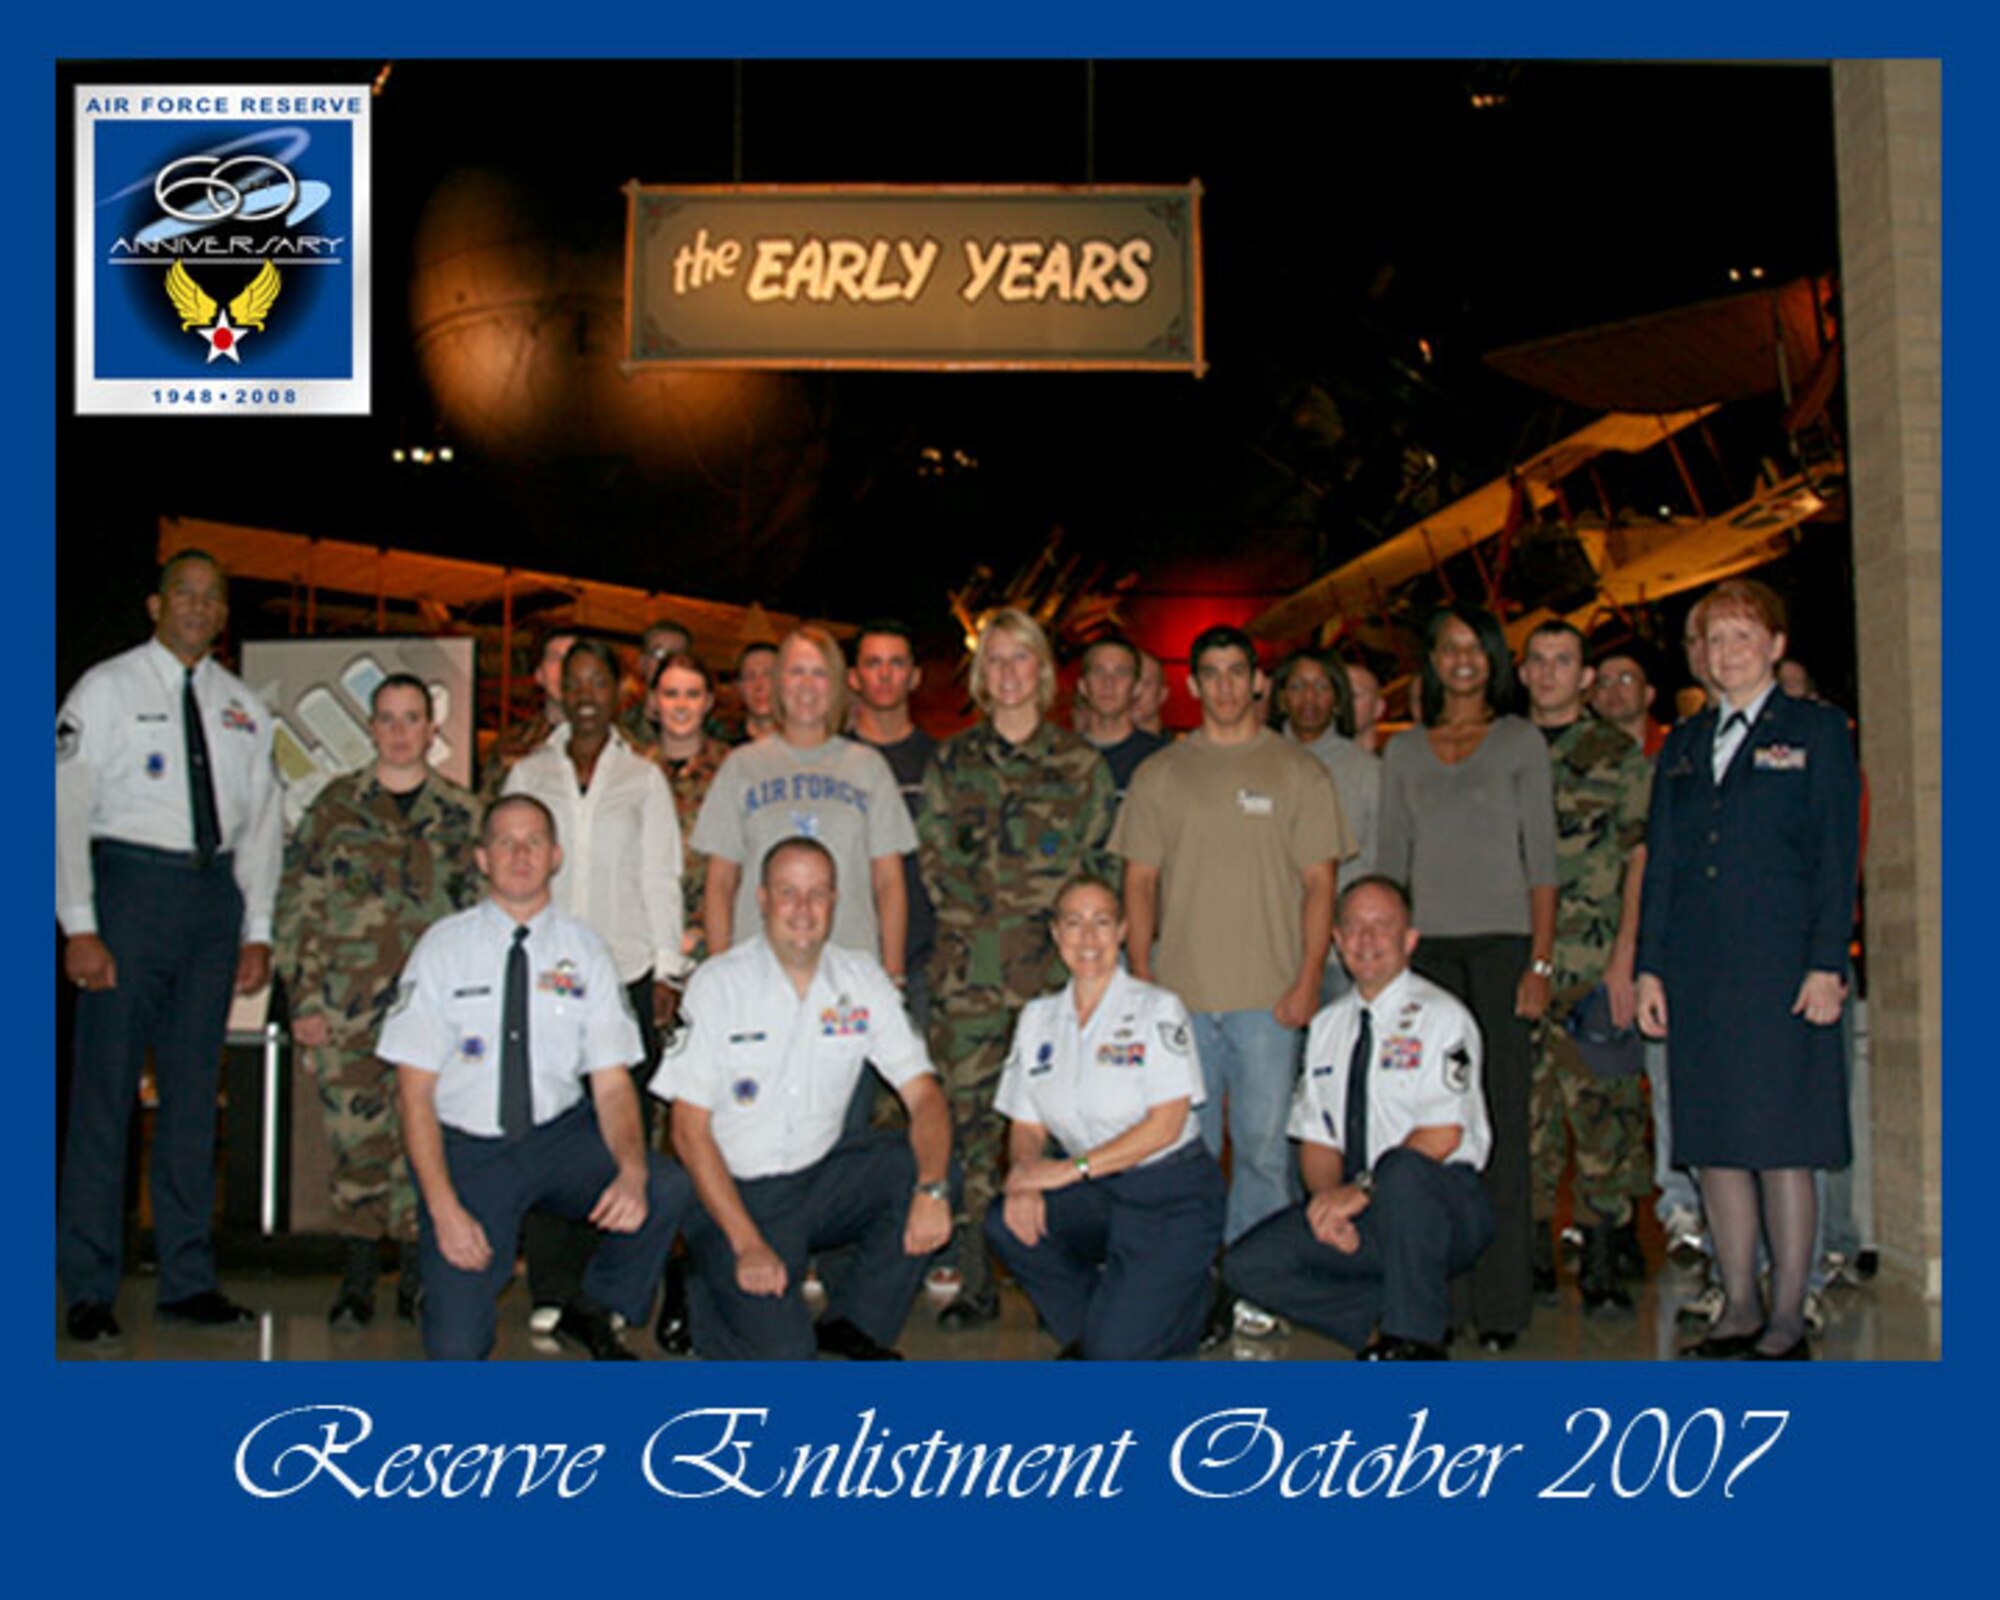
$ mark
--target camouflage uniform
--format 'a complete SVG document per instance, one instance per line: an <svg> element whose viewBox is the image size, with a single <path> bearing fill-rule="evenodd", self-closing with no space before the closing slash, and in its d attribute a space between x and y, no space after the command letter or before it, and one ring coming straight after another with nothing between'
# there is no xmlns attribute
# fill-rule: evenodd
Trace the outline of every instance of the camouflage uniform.
<svg viewBox="0 0 2000 1600"><path fill-rule="evenodd" d="M956 1248L968 1298L991 1290L982 1229L988 1203L999 1193L1006 1126L992 1105L1019 1008L1065 980L1048 929L1055 896L1069 877L1088 871L1116 885L1119 863L1105 848L1115 812L1115 785L1097 750L1076 734L1045 721L1017 748L984 721L941 745L926 775L919 830L921 875L936 912L936 940L930 963L929 1045L952 1108L955 1152L965 1172L963 1214L957 1219Z"/></svg>
<svg viewBox="0 0 2000 1600"><path fill-rule="evenodd" d="M683 842L684 931L695 938L688 952L697 963L707 956L704 916L707 853L693 849L689 841L710 785L732 747L718 738L706 735L700 748L691 758L676 764L658 750L651 752L667 777L673 795Z"/></svg>
<svg viewBox="0 0 2000 1600"><path fill-rule="evenodd" d="M1586 714L1559 735L1550 748L1556 814L1559 899L1550 1006L1539 1031L1531 1101L1531 1163L1534 1217L1551 1219L1569 1144L1574 1146L1579 1224L1598 1221L1622 1226L1632 1216L1632 1202L1651 1193L1652 1165L1647 1136L1647 1101L1643 1077L1597 1079L1586 1066L1563 1022L1601 981L1619 928L1626 863L1645 838L1651 769L1638 745L1617 728Z"/></svg>
<svg viewBox="0 0 2000 1600"><path fill-rule="evenodd" d="M293 1019L319 1015L328 1019L331 1043L309 1051L334 1161L331 1196L340 1231L352 1237L416 1239L415 1199L395 1114L393 1071L373 1054L376 1036L407 956L418 938L433 922L478 902L482 890L473 855L478 819L472 794L432 772L405 817L395 797L366 770L336 778L314 799L288 846L275 923L275 966L286 983Z"/></svg>

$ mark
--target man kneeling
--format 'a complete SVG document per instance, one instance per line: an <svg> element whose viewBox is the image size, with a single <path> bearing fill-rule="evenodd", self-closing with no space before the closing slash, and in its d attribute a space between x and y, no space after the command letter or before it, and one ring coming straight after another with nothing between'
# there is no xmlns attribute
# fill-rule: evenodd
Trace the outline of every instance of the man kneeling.
<svg viewBox="0 0 2000 1600"><path fill-rule="evenodd" d="M1447 1279L1470 1266L1494 1235L1494 1217L1479 1177L1492 1141L1480 1083L1481 1041L1476 1022L1457 998L1408 969L1417 941L1406 891L1392 879L1370 875L1347 886L1337 908L1335 939L1355 988L1315 1017L1288 1130L1300 1143L1300 1168L1309 1200L1273 1216L1237 1241L1224 1256L1223 1275L1233 1292L1348 1344L1364 1360L1442 1360L1449 1317Z"/></svg>
<svg viewBox="0 0 2000 1600"><path fill-rule="evenodd" d="M377 1054L398 1067L398 1104L409 1162L419 1190L423 1340L431 1359L485 1359L494 1343L497 1298L511 1278L522 1219L534 1207L589 1221L606 1234L584 1278L583 1296L566 1306L556 1331L600 1360L636 1359L617 1339L606 1311L642 1323L690 1194L685 1173L646 1154L631 1066L643 1056L640 1033L607 950L592 929L552 908L550 885L563 860L551 815L538 799L516 794L491 805L474 856L490 887L484 903L434 924L414 948L377 1044Z"/></svg>
<svg viewBox="0 0 2000 1600"><path fill-rule="evenodd" d="M950 1236L952 1208L947 1176L951 1138L949 1114L927 1053L908 1023L898 991L873 956L828 943L837 892L834 858L817 840L797 836L774 845L763 858L758 896L764 932L700 966L683 997L685 1026L666 1051L651 1092L673 1102L672 1138L701 1204L687 1220L686 1237L697 1275L690 1287L690 1326L697 1353L716 1359L810 1359L817 1350L861 1360L901 1359L893 1347L932 1255ZM894 1087L909 1113L908 1136L888 1130L841 1142L843 1116L869 1063ZM801 1291L810 1254L851 1244L857 1249L815 1328Z"/></svg>

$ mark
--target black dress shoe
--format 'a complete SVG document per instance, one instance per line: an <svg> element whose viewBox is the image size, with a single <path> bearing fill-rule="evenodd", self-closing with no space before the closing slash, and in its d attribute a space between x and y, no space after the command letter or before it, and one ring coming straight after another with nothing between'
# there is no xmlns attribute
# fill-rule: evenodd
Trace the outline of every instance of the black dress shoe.
<svg viewBox="0 0 2000 1600"><path fill-rule="evenodd" d="M664 1274L660 1308L654 1329L656 1343L664 1353L674 1356L691 1355L694 1348L690 1324L685 1260L677 1257L669 1260Z"/></svg>
<svg viewBox="0 0 2000 1600"><path fill-rule="evenodd" d="M900 1352L879 1344L845 1317L821 1320L815 1327L816 1341L821 1354L837 1356L853 1361L900 1361L904 1359Z"/></svg>
<svg viewBox="0 0 2000 1600"><path fill-rule="evenodd" d="M351 1330L365 1328L371 1324L375 1313L374 1297L350 1286L343 1288L328 1312L329 1325L336 1329Z"/></svg>
<svg viewBox="0 0 2000 1600"><path fill-rule="evenodd" d="M66 1331L71 1340L84 1345L110 1346L119 1342L123 1335L110 1305L91 1302L78 1302L69 1307L66 1320Z"/></svg>
<svg viewBox="0 0 2000 1600"><path fill-rule="evenodd" d="M1780 1351L1770 1352L1753 1346L1743 1359L1753 1361L1806 1361L1812 1359L1807 1336L1803 1332L1793 1344Z"/></svg>
<svg viewBox="0 0 2000 1600"><path fill-rule="evenodd" d="M1680 1358L1699 1360L1731 1360L1747 1358L1752 1352L1763 1333L1762 1327L1746 1333L1726 1335L1709 1334L1694 1345L1683 1347L1679 1352Z"/></svg>
<svg viewBox="0 0 2000 1600"><path fill-rule="evenodd" d="M1518 1342L1519 1334L1515 1332L1482 1331L1478 1334L1478 1342L1481 1349L1488 1353L1497 1354L1509 1352Z"/></svg>
<svg viewBox="0 0 2000 1600"><path fill-rule="evenodd" d="M999 1315L998 1294L990 1290L982 1295L968 1295L963 1291L943 1308L938 1317L938 1328L951 1332L964 1331L996 1320Z"/></svg>
<svg viewBox="0 0 2000 1600"><path fill-rule="evenodd" d="M208 1327L239 1327L255 1322L255 1314L249 1309L230 1300L218 1290L210 1289L176 1301L159 1303L157 1314L164 1319Z"/></svg>
<svg viewBox="0 0 2000 1600"><path fill-rule="evenodd" d="M1080 1339L1064 1345L1058 1352L1054 1359L1058 1361L1080 1361L1085 1359L1083 1347Z"/></svg>
<svg viewBox="0 0 2000 1600"><path fill-rule="evenodd" d="M554 1330L556 1337L579 1346L595 1361L635 1361L640 1359L622 1343L605 1313L593 1307L573 1303L563 1308Z"/></svg>
<svg viewBox="0 0 2000 1600"><path fill-rule="evenodd" d="M1356 1356L1356 1360L1372 1362L1413 1361L1441 1361L1449 1359L1443 1345L1399 1336L1386 1336L1378 1333Z"/></svg>

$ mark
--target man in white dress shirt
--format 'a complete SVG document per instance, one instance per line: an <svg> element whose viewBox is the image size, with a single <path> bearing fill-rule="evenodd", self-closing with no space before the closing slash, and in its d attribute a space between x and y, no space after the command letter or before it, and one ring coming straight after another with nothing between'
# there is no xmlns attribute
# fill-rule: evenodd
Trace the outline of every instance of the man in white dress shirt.
<svg viewBox="0 0 2000 1600"><path fill-rule="evenodd" d="M817 1350L858 1360L901 1359L893 1349L930 1257L951 1236L950 1115L923 1043L910 1026L897 990L873 956L829 943L838 888L833 855L819 841L799 836L773 845L761 863L758 902L764 931L702 964L687 988L684 1029L669 1046L652 1091L673 1103L673 1142L700 1200L684 1230L697 1273L691 1288L691 1325L696 1351L716 1359L811 1359ZM843 1142L842 1119L868 1062L893 1087L909 1114L908 1135L886 1130ZM815 1329L801 1292L809 1255L849 1244L857 1248Z"/></svg>
<svg viewBox="0 0 2000 1600"><path fill-rule="evenodd" d="M557 1330L599 1360L637 1359L616 1340L607 1312L643 1323L689 1194L684 1173L647 1155L631 1067L640 1058L640 1034L604 942L586 925L554 908L550 886L563 858L549 810L532 796L505 796L489 809L476 855L490 892L482 904L433 925L414 949L378 1041L377 1054L398 1067L398 1102L409 1163L421 1198L422 1329L431 1359L484 1360L494 1344L496 1299L511 1279L521 1222L534 1206L588 1222L603 1234L576 1297L563 1307Z"/></svg>
<svg viewBox="0 0 2000 1600"><path fill-rule="evenodd" d="M1394 880L1370 875L1349 886L1340 897L1335 937L1356 987L1314 1018L1288 1133L1299 1142L1301 1174L1309 1199L1274 1216L1236 1242L1224 1258L1223 1277L1237 1293L1351 1346L1362 1360L1442 1360L1449 1319L1448 1279L1469 1267L1491 1239L1496 1224L1479 1176L1492 1142L1480 1086L1481 1042L1475 1019L1453 995L1408 969L1418 939L1406 891Z"/></svg>
<svg viewBox="0 0 2000 1600"><path fill-rule="evenodd" d="M68 1299L67 1332L80 1344L110 1343L120 1335L113 1308L121 1272L126 1138L145 1054L152 1049L160 1104L153 1135L151 1195L159 1267L158 1306L166 1317L212 1327L246 1323L252 1315L217 1288L212 1231L217 1082L231 994L255 992L269 980L274 901L281 867L282 823L268 710L242 681L208 657L227 620L226 577L212 556L190 549L170 559L148 604L154 638L86 672L62 705L56 728L56 912L65 937L64 974L80 990L71 1109L59 1195L57 1266Z"/></svg>

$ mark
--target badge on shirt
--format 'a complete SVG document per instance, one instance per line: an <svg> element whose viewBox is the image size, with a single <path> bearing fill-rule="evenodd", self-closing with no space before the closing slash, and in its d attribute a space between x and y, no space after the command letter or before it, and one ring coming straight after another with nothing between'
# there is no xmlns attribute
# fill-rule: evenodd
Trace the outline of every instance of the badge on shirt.
<svg viewBox="0 0 2000 1600"><path fill-rule="evenodd" d="M1245 789L1239 789L1235 799L1239 809L1245 816L1260 817L1268 817L1274 814L1275 805L1273 796L1258 793Z"/></svg>
<svg viewBox="0 0 2000 1600"><path fill-rule="evenodd" d="M1464 1093L1470 1088L1472 1076L1472 1055L1467 1045L1461 1040L1446 1052L1444 1076L1447 1086L1456 1092Z"/></svg>
<svg viewBox="0 0 2000 1600"><path fill-rule="evenodd" d="M1185 1056L1189 1053L1190 1044L1187 1025L1182 1022L1161 1022L1158 1027L1159 1036L1164 1047L1172 1053Z"/></svg>
<svg viewBox="0 0 2000 1600"><path fill-rule="evenodd" d="M564 997L580 1000L586 997L586 989L579 970L574 962L566 958L558 961L554 967L541 973L536 981L538 989Z"/></svg>
<svg viewBox="0 0 2000 1600"><path fill-rule="evenodd" d="M1807 767L1808 752L1806 748L1781 744L1775 744L1753 750L1753 763L1756 770L1783 771L1804 771Z"/></svg>
<svg viewBox="0 0 2000 1600"><path fill-rule="evenodd" d="M869 1031L870 1010L865 1006L853 1006L846 995L841 995L834 1006L822 1010L820 1017L822 1035L827 1037L864 1035Z"/></svg>
<svg viewBox="0 0 2000 1600"><path fill-rule="evenodd" d="M731 1086L731 1095L737 1105L747 1107L755 1101L759 1092L757 1079L746 1076L735 1080Z"/></svg>
<svg viewBox="0 0 2000 1600"><path fill-rule="evenodd" d="M819 818L815 813L794 811L789 814L793 832L797 836L816 839L819 837Z"/></svg>
<svg viewBox="0 0 2000 1600"><path fill-rule="evenodd" d="M1422 1056L1422 1044L1419 1038L1407 1035L1395 1035L1384 1039L1379 1058L1379 1067L1385 1071L1414 1071L1420 1067Z"/></svg>
<svg viewBox="0 0 2000 1600"><path fill-rule="evenodd" d="M79 752L83 729L82 721L74 712L66 712L59 717L56 727L56 758L59 763L69 760Z"/></svg>
<svg viewBox="0 0 2000 1600"><path fill-rule="evenodd" d="M482 1059L486 1052L486 1044L482 1037L475 1035L466 1035L461 1038L460 1053L466 1060L475 1062Z"/></svg>
<svg viewBox="0 0 2000 1600"><path fill-rule="evenodd" d="M1129 1068L1143 1067L1146 1047L1142 1041L1123 1044L1109 1042L1100 1046L1096 1058L1099 1064L1112 1067Z"/></svg>
<svg viewBox="0 0 2000 1600"><path fill-rule="evenodd" d="M1034 1064L1029 1070L1029 1076L1044 1075L1052 1070L1054 1050L1052 1043L1045 1040L1038 1046Z"/></svg>
<svg viewBox="0 0 2000 1600"><path fill-rule="evenodd" d="M164 753L156 751L148 753L143 768L148 777L157 780L165 776L167 769L167 762Z"/></svg>
<svg viewBox="0 0 2000 1600"><path fill-rule="evenodd" d="M223 727L230 730L253 734L257 732L257 723L240 701L233 697L220 713L220 720Z"/></svg>

